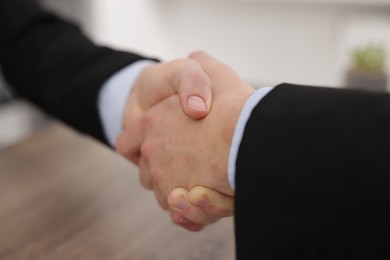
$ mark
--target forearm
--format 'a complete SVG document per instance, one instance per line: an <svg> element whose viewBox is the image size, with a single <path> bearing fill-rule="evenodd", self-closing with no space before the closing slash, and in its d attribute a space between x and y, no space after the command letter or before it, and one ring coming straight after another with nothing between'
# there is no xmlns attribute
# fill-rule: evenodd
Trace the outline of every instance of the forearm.
<svg viewBox="0 0 390 260"><path fill-rule="evenodd" d="M0 25L4 38L0 44L0 60L6 78L18 94L28 99L43 109L71 126L100 140L106 142L100 120L97 104L98 94L103 84L110 76L124 67L134 62L145 58L134 54L117 51L96 45L83 34L78 27L43 10L32 0L1 0L0 5Z"/></svg>

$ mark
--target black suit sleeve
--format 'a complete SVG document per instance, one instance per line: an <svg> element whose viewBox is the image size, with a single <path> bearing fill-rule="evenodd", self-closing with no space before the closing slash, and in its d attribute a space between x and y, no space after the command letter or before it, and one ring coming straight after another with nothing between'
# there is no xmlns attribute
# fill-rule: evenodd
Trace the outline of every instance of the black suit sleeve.
<svg viewBox="0 0 390 260"><path fill-rule="evenodd" d="M113 73L134 62L145 58L135 54L118 51L105 47L97 46L87 38L77 26L54 15L44 10L33 0L0 0L0 62L6 78L18 94L28 99L47 112L60 119L81 132L89 134L101 141L106 142L99 117L97 105L97 96L102 85Z"/></svg>
<svg viewBox="0 0 390 260"><path fill-rule="evenodd" d="M390 259L390 95L385 94L328 88L299 86L283 84L269 93L255 108L247 124L236 164L236 217L237 251L238 259Z"/></svg>

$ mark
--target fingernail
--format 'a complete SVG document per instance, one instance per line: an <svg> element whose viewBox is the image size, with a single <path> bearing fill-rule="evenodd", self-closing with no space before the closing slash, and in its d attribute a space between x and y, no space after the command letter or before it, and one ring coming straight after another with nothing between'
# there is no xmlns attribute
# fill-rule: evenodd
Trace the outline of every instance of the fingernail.
<svg viewBox="0 0 390 260"><path fill-rule="evenodd" d="M207 110L207 106L204 100L201 98L197 96L190 96L187 101L187 106L192 109L200 111L205 111Z"/></svg>
<svg viewBox="0 0 390 260"><path fill-rule="evenodd" d="M196 203L198 205L196 206L203 207L204 207L204 208L209 206L210 202L208 198L209 197L204 196L201 200Z"/></svg>
<svg viewBox="0 0 390 260"><path fill-rule="evenodd" d="M189 207L186 200L184 199L186 198L181 197L176 201L175 206L175 208L174 209L179 212L184 210L188 208Z"/></svg>

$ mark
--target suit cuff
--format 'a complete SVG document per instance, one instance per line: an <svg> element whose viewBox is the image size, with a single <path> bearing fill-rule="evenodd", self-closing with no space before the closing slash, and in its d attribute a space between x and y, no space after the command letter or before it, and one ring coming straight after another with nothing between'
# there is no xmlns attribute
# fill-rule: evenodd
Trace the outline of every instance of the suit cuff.
<svg viewBox="0 0 390 260"><path fill-rule="evenodd" d="M100 91L98 99L98 109L104 132L109 144L114 148L116 140L122 130L122 123L124 110L129 96L139 74L148 66L155 63L154 61L146 60L140 60L122 69L109 78L103 85Z"/></svg>
<svg viewBox="0 0 390 260"><path fill-rule="evenodd" d="M244 132L247 123L253 110L256 106L274 87L262 87L253 93L247 101L244 106L242 110L235 129L230 150L228 165L228 179L231 186L234 191L235 189L235 181L236 167L236 163L238 152Z"/></svg>

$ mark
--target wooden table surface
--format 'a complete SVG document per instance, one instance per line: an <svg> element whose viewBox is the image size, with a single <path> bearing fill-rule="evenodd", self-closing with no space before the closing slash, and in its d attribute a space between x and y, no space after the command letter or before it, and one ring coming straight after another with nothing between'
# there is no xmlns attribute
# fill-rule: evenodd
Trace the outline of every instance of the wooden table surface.
<svg viewBox="0 0 390 260"><path fill-rule="evenodd" d="M26 140L0 151L0 260L20 259L25 260L67 259L100 260L116 259L147 260L230 260L235 258L233 219L227 218L207 228L199 233L188 232L172 224L168 214L159 208L152 192L144 190L139 183L137 169L114 152L100 144L73 131L54 121Z"/></svg>

